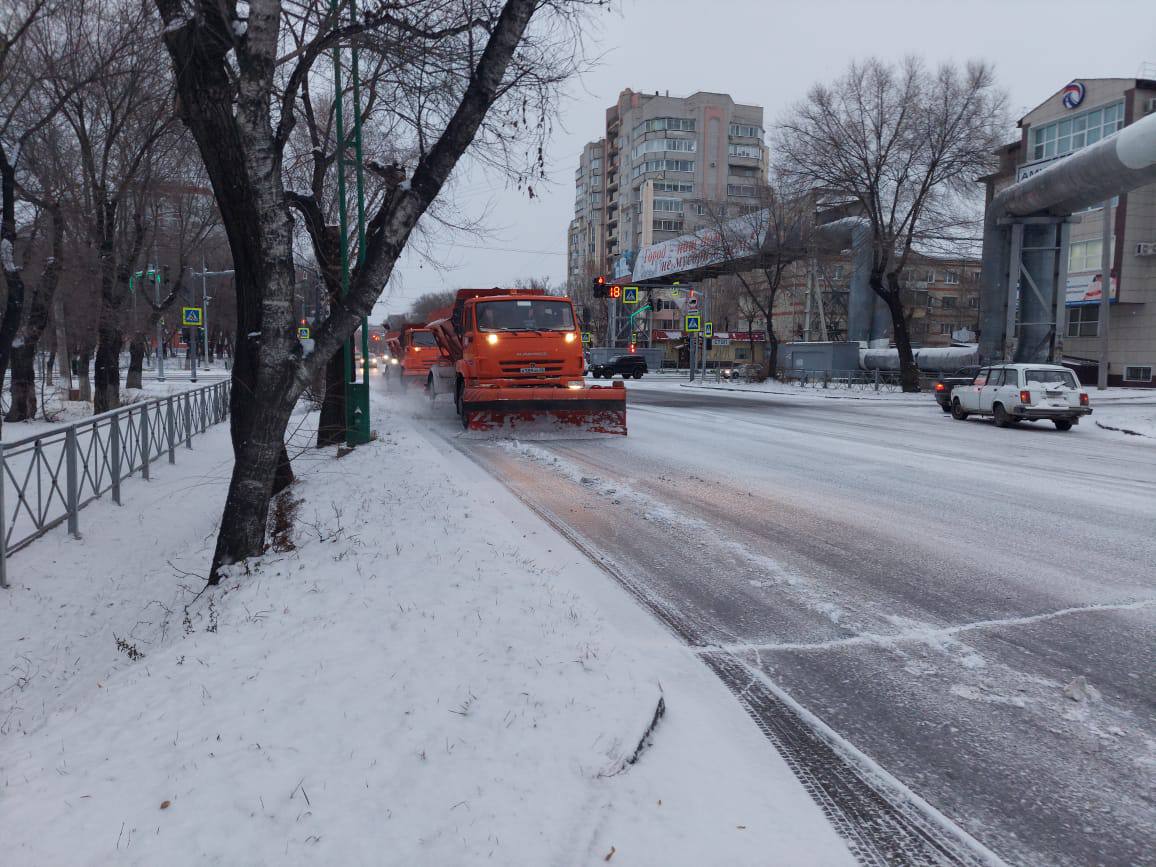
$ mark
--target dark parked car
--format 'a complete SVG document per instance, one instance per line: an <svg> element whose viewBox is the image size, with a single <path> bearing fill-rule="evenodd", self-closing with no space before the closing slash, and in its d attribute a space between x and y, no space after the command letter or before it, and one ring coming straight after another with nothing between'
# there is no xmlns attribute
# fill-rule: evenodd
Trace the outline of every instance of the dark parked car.
<svg viewBox="0 0 1156 867"><path fill-rule="evenodd" d="M639 355L621 355L612 357L607 362L592 364L589 371L596 378L611 378L618 373L625 379L631 377L639 379L649 371L644 357Z"/></svg>
<svg viewBox="0 0 1156 867"><path fill-rule="evenodd" d="M952 389L959 385L968 385L972 383L980 368L976 365L962 368L949 375L941 374L935 383L933 391L936 400L943 412L947 413L951 412L951 397Z"/></svg>

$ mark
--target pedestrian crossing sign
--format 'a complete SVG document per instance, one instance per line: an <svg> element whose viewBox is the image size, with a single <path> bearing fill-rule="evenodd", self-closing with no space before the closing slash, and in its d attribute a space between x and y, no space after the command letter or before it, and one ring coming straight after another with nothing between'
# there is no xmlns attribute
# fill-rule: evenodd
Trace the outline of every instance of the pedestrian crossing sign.
<svg viewBox="0 0 1156 867"><path fill-rule="evenodd" d="M639 291L637 286L625 286L623 289L622 303L632 305L639 303L638 293Z"/></svg>
<svg viewBox="0 0 1156 867"><path fill-rule="evenodd" d="M684 332L691 333L697 333L702 331L702 321L701 314L686 314L684 322Z"/></svg>
<svg viewBox="0 0 1156 867"><path fill-rule="evenodd" d="M591 344L593 339L591 332L582 332L582 342L585 344Z"/></svg>
<svg viewBox="0 0 1156 867"><path fill-rule="evenodd" d="M705 328L704 333L707 338L713 337L713 322L705 322Z"/></svg>
<svg viewBox="0 0 1156 867"><path fill-rule="evenodd" d="M300 340L305 340L310 339L311 335L311 331L309 327L302 326L297 328L297 335Z"/></svg>
<svg viewBox="0 0 1156 867"><path fill-rule="evenodd" d="M188 326L199 327L203 325L203 309L200 307L182 307L182 314L181 321L183 326Z"/></svg>

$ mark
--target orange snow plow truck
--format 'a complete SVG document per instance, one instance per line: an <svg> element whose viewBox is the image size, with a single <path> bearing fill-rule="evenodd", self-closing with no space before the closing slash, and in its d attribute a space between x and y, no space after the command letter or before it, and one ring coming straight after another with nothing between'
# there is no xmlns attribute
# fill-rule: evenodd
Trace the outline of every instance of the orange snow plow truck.
<svg viewBox="0 0 1156 867"><path fill-rule="evenodd" d="M398 336L388 338L387 343L390 353L398 362L399 378L403 390L412 385L424 386L427 381L430 368L436 363L446 361L438 343L428 327L414 326L405 326Z"/></svg>
<svg viewBox="0 0 1156 867"><path fill-rule="evenodd" d="M542 289L459 289L450 316L427 324L448 360L431 366L426 385L431 399L441 394L453 394L455 407L464 427L471 430L552 428L564 430L571 427L598 433L626 435L626 390L620 381L607 386L589 386L583 378L585 365L580 331L570 298L547 295Z"/></svg>

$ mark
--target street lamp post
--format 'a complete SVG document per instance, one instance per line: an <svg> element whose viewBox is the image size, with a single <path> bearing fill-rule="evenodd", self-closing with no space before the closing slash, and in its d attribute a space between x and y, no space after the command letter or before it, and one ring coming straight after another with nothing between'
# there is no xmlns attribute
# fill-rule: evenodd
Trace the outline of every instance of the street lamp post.
<svg viewBox="0 0 1156 867"><path fill-rule="evenodd" d="M208 271L202 251L202 268L201 272L191 271L193 277L200 276L202 291L202 327L204 334L204 356L207 362L210 356L209 348L208 311L209 303L213 300L213 296L207 296L207 277L217 277L232 276L236 273L234 269L229 269L214 271ZM199 342L199 338L194 337L194 347ZM194 348L194 366L197 352Z"/></svg>

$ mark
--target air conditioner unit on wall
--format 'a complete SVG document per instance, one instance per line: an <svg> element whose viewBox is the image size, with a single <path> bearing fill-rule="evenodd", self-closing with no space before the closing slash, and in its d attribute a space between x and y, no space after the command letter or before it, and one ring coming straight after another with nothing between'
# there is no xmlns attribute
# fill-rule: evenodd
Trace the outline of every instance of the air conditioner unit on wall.
<svg viewBox="0 0 1156 867"><path fill-rule="evenodd" d="M1156 242L1137 242L1135 250L1135 256L1149 256L1156 255Z"/></svg>

